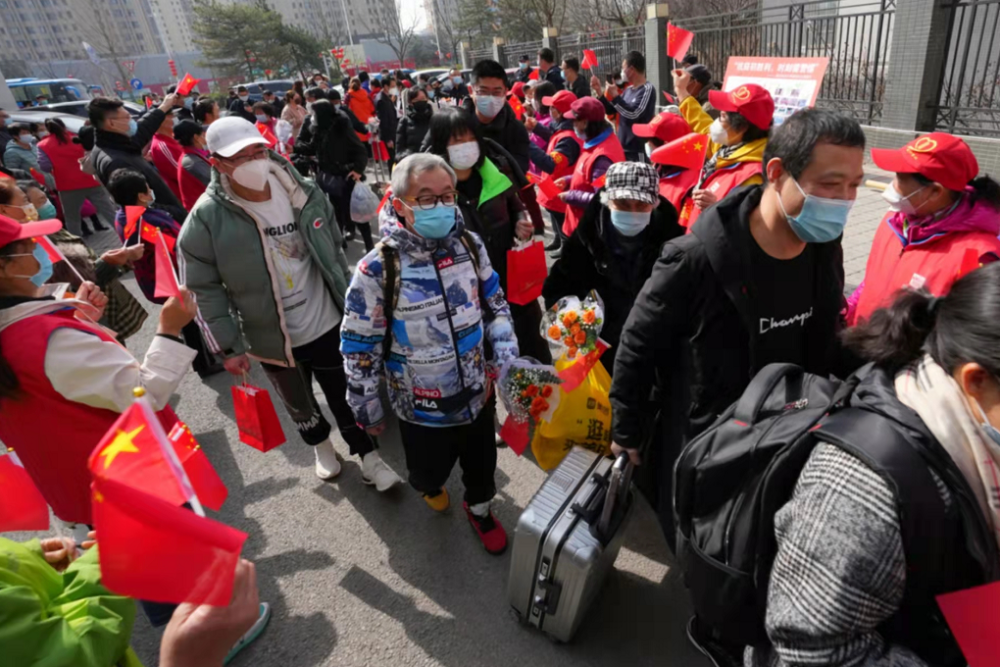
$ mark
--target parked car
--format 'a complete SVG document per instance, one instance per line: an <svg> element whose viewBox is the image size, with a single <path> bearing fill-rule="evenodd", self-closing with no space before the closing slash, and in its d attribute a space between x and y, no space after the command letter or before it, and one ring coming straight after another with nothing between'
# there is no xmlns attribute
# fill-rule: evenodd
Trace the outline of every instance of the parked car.
<svg viewBox="0 0 1000 667"><path fill-rule="evenodd" d="M236 84L229 88L233 90L242 85L246 87L252 101L261 101L263 89L273 92L278 98L282 98L287 91L293 88L294 80L288 79L286 80L267 80Z"/></svg>
<svg viewBox="0 0 1000 667"><path fill-rule="evenodd" d="M81 129L85 124L87 119L78 115L60 112L44 107L14 110L9 112L10 118L9 123L36 123L40 124L50 118L57 118L61 119L69 131L75 133L79 133Z"/></svg>

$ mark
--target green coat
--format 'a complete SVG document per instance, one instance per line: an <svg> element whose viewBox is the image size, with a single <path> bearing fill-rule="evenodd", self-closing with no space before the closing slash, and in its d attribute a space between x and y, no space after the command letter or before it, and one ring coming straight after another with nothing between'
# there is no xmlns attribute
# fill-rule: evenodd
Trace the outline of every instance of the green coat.
<svg viewBox="0 0 1000 667"><path fill-rule="evenodd" d="M181 282L195 293L201 317L208 326L208 342L213 349L228 357L246 353L261 361L284 366L295 366L291 343L281 305L279 276L265 247L264 227L231 197L227 178L213 168L210 185L191 210L178 238L178 259L181 269ZM340 312L344 313L344 297L351 278L333 208L327 197L313 181L302 177L287 160L271 152L271 171L287 189L306 246L317 265Z"/></svg>
<svg viewBox="0 0 1000 667"><path fill-rule="evenodd" d="M128 646L135 615L135 603L130 598L114 595L101 586L97 549L93 547L60 574L45 561L38 540L33 540L22 544L0 537L0 661L5 665L59 667L108 667L140 664Z"/></svg>

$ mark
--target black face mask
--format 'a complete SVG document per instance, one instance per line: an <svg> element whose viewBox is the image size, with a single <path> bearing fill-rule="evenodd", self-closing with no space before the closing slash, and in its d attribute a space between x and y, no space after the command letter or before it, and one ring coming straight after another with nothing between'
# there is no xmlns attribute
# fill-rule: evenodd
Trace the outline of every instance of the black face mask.
<svg viewBox="0 0 1000 667"><path fill-rule="evenodd" d="M422 117L431 115L432 109L428 101L424 100L411 103L410 107L413 111L414 115Z"/></svg>

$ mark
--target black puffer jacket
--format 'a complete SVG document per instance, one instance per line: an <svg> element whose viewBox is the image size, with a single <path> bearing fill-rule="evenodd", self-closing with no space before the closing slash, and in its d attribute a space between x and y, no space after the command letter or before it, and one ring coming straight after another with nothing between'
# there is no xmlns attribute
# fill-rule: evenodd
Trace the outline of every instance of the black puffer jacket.
<svg viewBox="0 0 1000 667"><path fill-rule="evenodd" d="M723 410L738 399L758 370L754 361L757 333L753 282L749 276L750 216L760 203L763 185L737 189L701 216L690 233L668 242L634 304L620 338L611 393L614 441L626 448L641 449L645 438L650 444L643 467L658 485L644 489L658 510L664 527L672 533L671 489L673 464L683 444L709 426ZM845 301L842 245L839 240L814 246L814 313L806 327L805 370L813 374L847 376L859 363L840 346L838 334L843 324L840 313ZM658 427L652 424L659 412Z"/></svg>
<svg viewBox="0 0 1000 667"><path fill-rule="evenodd" d="M310 132L307 140L302 140L302 132L294 145L294 154L306 156L315 156L318 168L322 171L333 176L346 176L351 170L363 175L367 162L367 155L364 145L352 130L351 122L346 114L337 109L334 126L324 133L317 128L314 122L310 124Z"/></svg>
<svg viewBox="0 0 1000 667"><path fill-rule="evenodd" d="M405 117L400 120L397 130L396 139L396 162L400 161L411 154L421 152L421 146L428 132L433 110L429 102L417 102L408 105Z"/></svg>
<svg viewBox="0 0 1000 667"><path fill-rule="evenodd" d="M574 234L565 242L561 256L550 269L549 275L545 282L542 295L546 308L551 308L560 298L571 295L584 298L590 290L596 290L604 304L604 322L600 337L612 346L602 355L601 360L607 370L612 372L622 329L635 300L650 274L663 246L667 241L683 235L685 231L677 222L677 212L671 204L661 197L659 206L652 213L649 225L642 233L630 239L618 233L610 222L610 210L601 204L599 192L592 200Z"/></svg>

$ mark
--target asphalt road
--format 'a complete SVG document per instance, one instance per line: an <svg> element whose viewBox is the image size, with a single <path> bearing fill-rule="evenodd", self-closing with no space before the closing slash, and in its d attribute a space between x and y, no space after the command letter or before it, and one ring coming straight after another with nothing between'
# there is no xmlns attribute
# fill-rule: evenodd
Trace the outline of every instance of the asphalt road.
<svg viewBox="0 0 1000 667"><path fill-rule="evenodd" d="M266 632L233 662L233 666L279 667L440 665L446 667L618 666L622 665L672 667L709 664L688 645L683 628L690 613L688 599L651 510L643 501L634 515L615 569L572 644L560 645L516 623L505 597L511 550L499 557L486 554L462 512L460 472L455 471L448 484L454 506L443 514L435 514L410 487L400 485L384 495L361 483L359 461L350 457L345 442L334 440L345 463L340 477L325 483L314 475L312 452L296 438L294 427L274 398L289 442L265 454L239 442L234 420L228 373L202 381L192 372L185 378L171 402L180 417L188 423L229 490L229 498L215 518L250 534L243 555L256 563L262 600L270 602L274 614ZM528 458L519 458L506 448L499 450L495 513L508 532L546 475ZM132 642L145 666L157 665L159 635L139 612ZM405 478L403 454L394 424L381 440L383 458ZM157 307L146 303L151 315L142 331L126 343L133 352L143 354L155 330ZM363 246L357 241L348 248L352 266L363 254ZM256 364L251 375L253 384L270 387ZM95 248L111 244L112 234L93 239ZM145 303L130 276L125 283ZM317 385L317 398L326 404Z"/></svg>

